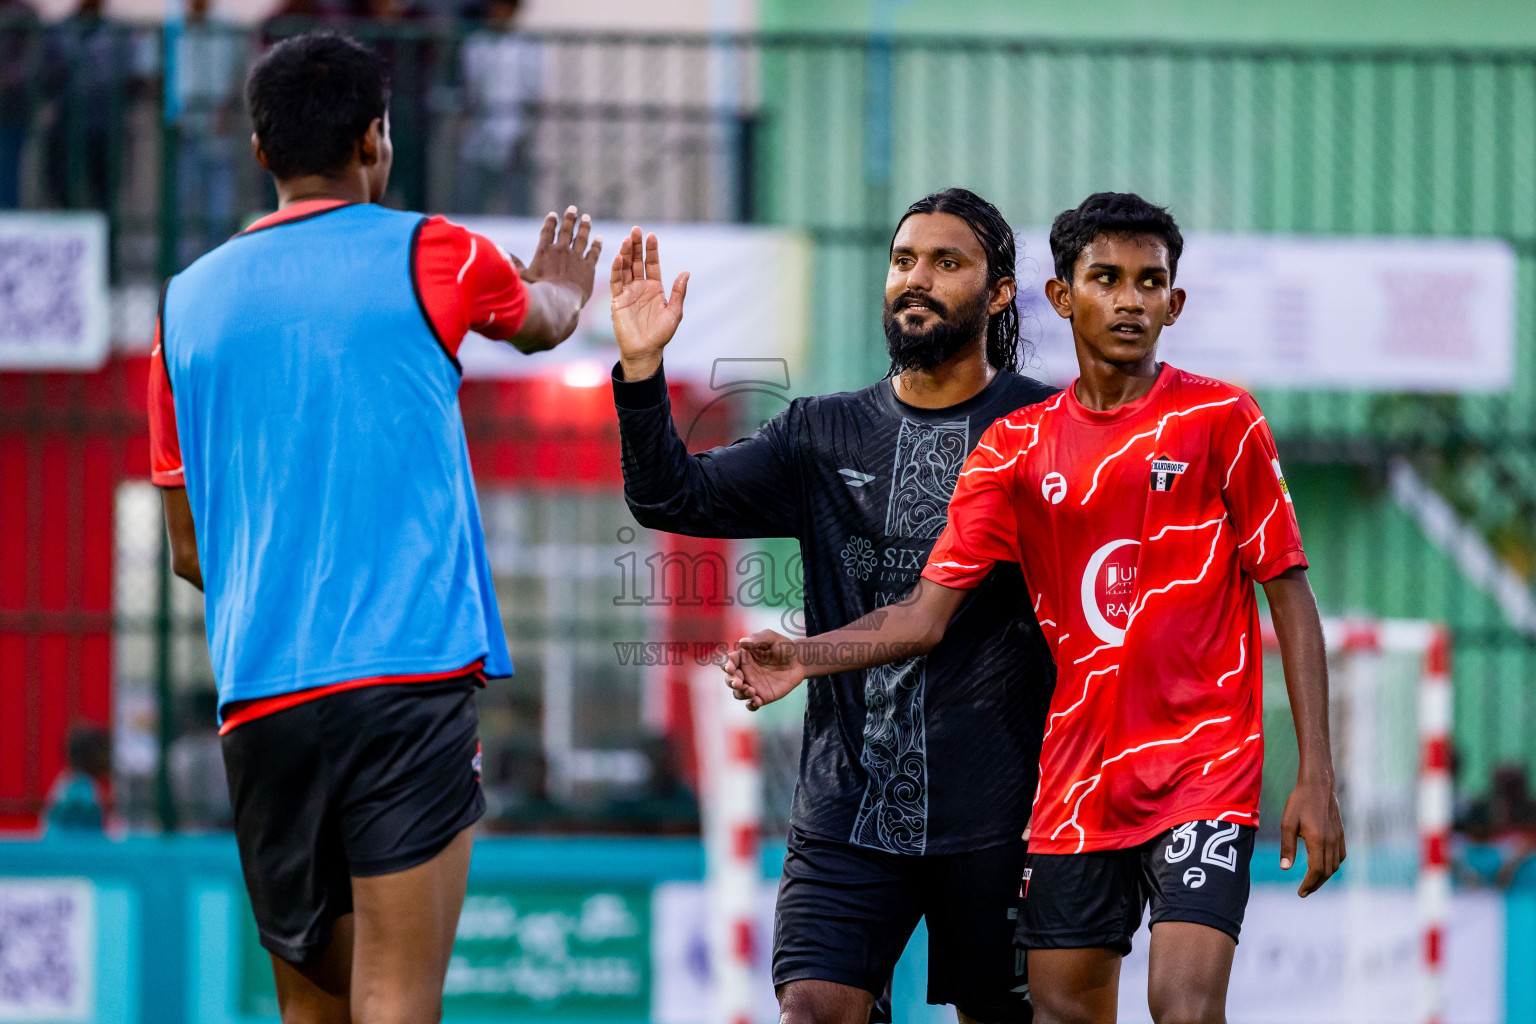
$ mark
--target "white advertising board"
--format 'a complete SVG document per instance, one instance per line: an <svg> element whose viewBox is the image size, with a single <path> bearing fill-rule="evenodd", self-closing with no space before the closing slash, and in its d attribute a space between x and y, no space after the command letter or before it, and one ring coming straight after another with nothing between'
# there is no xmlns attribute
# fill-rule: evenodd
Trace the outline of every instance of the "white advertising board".
<svg viewBox="0 0 1536 1024"><path fill-rule="evenodd" d="M653 890L651 913L652 930L651 949L653 977L651 1019L656 1024L710 1024L714 1002L715 973L711 956L709 903L704 885L698 882L674 881L659 883ZM778 1009L771 977L771 957L775 887L765 883L759 890L754 936L755 1000L753 1020L759 1024L778 1020Z"/></svg>
<svg viewBox="0 0 1536 1024"><path fill-rule="evenodd" d="M1412 890L1326 888L1302 901L1291 886L1255 885L1247 909L1229 986L1228 1019L1234 1024L1401 1024L1417 1020L1422 987L1422 938L1415 894ZM1504 1017L1505 920L1502 893L1462 889L1453 895L1445 941L1445 1024L1501 1024ZM1128 1024L1151 1022L1147 1001L1149 931L1144 923L1121 970L1119 1020Z"/></svg>
<svg viewBox="0 0 1536 1024"><path fill-rule="evenodd" d="M684 321L665 352L668 380L710 383L717 359L781 360L794 368L804 349L809 325L811 249L803 235L788 229L734 224L645 224L658 235L664 286L669 292L675 276L686 269L690 274ZM603 385L617 356L610 316L610 267L630 224L596 222L592 231L604 239L593 296L583 309L576 334L554 350L527 356L504 344L469 334L459 353L466 377L558 376L570 384ZM520 218L454 218L526 262L532 258L542 220Z"/></svg>
<svg viewBox="0 0 1536 1024"><path fill-rule="evenodd" d="M1228 1020L1235 1024L1397 1024L1418 1019L1421 943L1414 892L1407 890L1323 890L1303 901L1295 896L1294 886L1254 884L1235 958L1228 999ZM652 1019L659 1024L708 1024L712 975L709 952L707 905L702 884L670 881L654 889L652 905ZM1453 896L1446 938L1446 1024L1499 1024L1505 1019L1503 1001L1506 948L1503 895L1493 891L1459 890ZM1151 1022L1147 1006L1148 929L1144 922L1121 972L1119 1020L1127 1024ZM775 892L765 885L759 914L755 1022L765 1024L778 1019L768 965ZM908 1021L954 1021L953 1011L922 1005L923 966L898 1007Z"/></svg>
<svg viewBox="0 0 1536 1024"><path fill-rule="evenodd" d="M96 890L88 880L65 878L0 879L0 1022L86 1022L95 1018Z"/></svg>
<svg viewBox="0 0 1536 1024"><path fill-rule="evenodd" d="M105 215L98 212L64 213L5 213L0 213L0 369L49 370L90 370L99 367L107 357L111 332L108 287L108 227Z"/></svg>
<svg viewBox="0 0 1536 1024"><path fill-rule="evenodd" d="M1163 333L1158 354L1178 367L1247 387L1458 393L1497 393L1511 386L1515 365L1516 256L1510 246L1498 240L1197 234L1187 235L1175 282L1189 294L1183 316ZM1046 230L1030 230L1019 234L1019 298L1024 334L1037 342L1038 370L1063 386L1078 375L1070 328L1045 301L1042 285L1054 274Z"/></svg>

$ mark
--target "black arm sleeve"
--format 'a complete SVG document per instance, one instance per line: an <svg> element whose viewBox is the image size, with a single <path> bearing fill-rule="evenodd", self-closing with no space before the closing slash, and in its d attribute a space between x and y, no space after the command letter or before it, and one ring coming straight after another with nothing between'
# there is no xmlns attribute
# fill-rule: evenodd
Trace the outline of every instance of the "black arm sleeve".
<svg viewBox="0 0 1536 1024"><path fill-rule="evenodd" d="M638 522L648 528L692 536L725 538L798 537L800 521L800 487L792 468L787 409L749 438L690 456L674 424L663 370L642 381L627 382L615 365L612 384L619 421L626 502Z"/></svg>

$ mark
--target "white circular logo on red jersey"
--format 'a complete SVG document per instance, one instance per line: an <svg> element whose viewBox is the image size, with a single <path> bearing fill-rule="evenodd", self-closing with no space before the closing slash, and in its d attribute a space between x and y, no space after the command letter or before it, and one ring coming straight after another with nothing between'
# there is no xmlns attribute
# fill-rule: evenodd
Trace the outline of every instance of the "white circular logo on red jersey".
<svg viewBox="0 0 1536 1024"><path fill-rule="evenodd" d="M1127 538L1112 541L1099 548L1089 559L1081 583L1081 597L1085 617L1094 634L1103 642L1116 645L1123 643L1125 629L1136 588L1136 569L1140 544L1137 540Z"/></svg>
<svg viewBox="0 0 1536 1024"><path fill-rule="evenodd" d="M1065 497L1067 490L1067 480L1061 472L1051 472L1042 479L1042 496L1051 504L1059 504Z"/></svg>

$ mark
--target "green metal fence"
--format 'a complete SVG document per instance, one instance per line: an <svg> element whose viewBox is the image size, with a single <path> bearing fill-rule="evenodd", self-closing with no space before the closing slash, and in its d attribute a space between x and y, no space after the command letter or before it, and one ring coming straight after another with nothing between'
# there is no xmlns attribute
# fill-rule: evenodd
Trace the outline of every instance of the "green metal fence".
<svg viewBox="0 0 1536 1024"><path fill-rule="evenodd" d="M1416 470L1501 559L1528 577L1536 558L1536 70L1536 53L1274 48L817 36L513 35L477 27L371 23L339 26L377 44L393 65L396 172L389 202L450 213L537 213L574 200L597 216L634 220L759 220L804 228L816 243L813 347L805 391L857 386L881 374L885 363L878 311L890 229L909 201L938 186L965 184L992 199L1017 226L1040 227L1093 190L1134 190L1169 206L1187 230L1498 237L1518 252L1518 377L1508 395L1423 396L1291 391L1260 394L1290 466L1326 612L1439 617L1455 627L1459 733L1468 783L1479 785L1493 765L1510 759L1536 766L1536 640L1407 509L1389 486L1394 459ZM176 38L159 29L78 22L45 29L16 22L0 26L0 44L31 69L0 100L20 138L20 202L33 207L95 201L113 212L116 280L151 284L274 202L250 158L238 87L244 63L267 41L309 26L277 21L251 33L193 23ZM106 57L56 70L48 55L67 50Z"/></svg>

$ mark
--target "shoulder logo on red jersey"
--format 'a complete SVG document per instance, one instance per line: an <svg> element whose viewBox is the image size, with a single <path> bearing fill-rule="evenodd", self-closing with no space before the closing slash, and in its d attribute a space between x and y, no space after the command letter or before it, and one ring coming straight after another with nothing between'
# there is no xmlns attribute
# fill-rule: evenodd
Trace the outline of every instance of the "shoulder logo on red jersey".
<svg viewBox="0 0 1536 1024"><path fill-rule="evenodd" d="M1059 472L1051 472L1042 479L1041 491L1044 499L1051 504L1058 504L1064 499L1067 492L1067 482L1065 476Z"/></svg>
<svg viewBox="0 0 1536 1024"><path fill-rule="evenodd" d="M1288 487L1283 475L1279 462L1277 458L1271 458L1271 465L1278 482L1281 493L1286 503L1290 504L1293 503Z"/></svg>
<svg viewBox="0 0 1536 1024"><path fill-rule="evenodd" d="M1152 460L1150 468L1150 485L1152 491L1161 492L1171 491L1178 476L1184 473L1188 468L1189 463L1160 458Z"/></svg>

